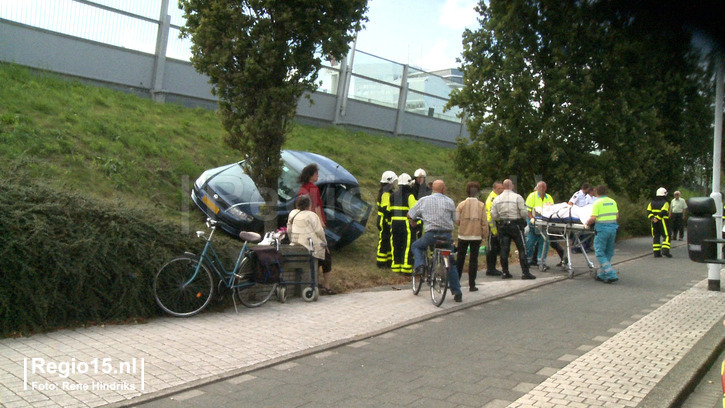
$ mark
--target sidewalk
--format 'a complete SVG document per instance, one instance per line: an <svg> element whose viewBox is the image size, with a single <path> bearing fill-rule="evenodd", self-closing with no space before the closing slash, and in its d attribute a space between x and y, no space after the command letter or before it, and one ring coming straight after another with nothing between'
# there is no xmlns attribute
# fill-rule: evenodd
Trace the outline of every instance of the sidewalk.
<svg viewBox="0 0 725 408"><path fill-rule="evenodd" d="M7 407L48 406L126 406L240 374L342 344L354 342L404 326L566 279L564 274L542 274L534 281L520 280L516 270L512 270L515 279L486 281L477 293L464 292L464 302L458 305L449 299L439 309L430 304L426 290L416 297L408 289L365 292L323 297L316 303L306 303L297 298L284 305L272 301L256 309L229 310L223 313L207 313L187 319L159 318L143 325L98 327L60 331L28 338L0 340L0 403ZM557 372L510 406L602 406L603 396L614 406L666 406L675 400L689 379L722 342L722 314L713 314L712 310L725 310L725 295L721 292L707 292L707 281L701 281ZM651 239L642 238L620 242L614 261L621 263L651 254ZM587 272L576 279L589 279Z"/></svg>

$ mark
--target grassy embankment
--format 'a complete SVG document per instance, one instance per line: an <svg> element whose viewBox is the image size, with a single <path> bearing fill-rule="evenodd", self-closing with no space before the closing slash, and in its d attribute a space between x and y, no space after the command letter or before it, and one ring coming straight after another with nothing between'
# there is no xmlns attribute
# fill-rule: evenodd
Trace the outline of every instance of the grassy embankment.
<svg viewBox="0 0 725 408"><path fill-rule="evenodd" d="M167 222L177 224L180 233L204 228L201 214L188 197L189 187L203 170L239 160L243 154L227 147L222 140L224 133L216 113L201 109L191 109L169 104L160 104L132 95L45 75L38 75L17 66L0 63L0 169L6 178L23 183L37 183L57 190L79 193L89 201L108 202L155 215ZM357 177L365 200L374 205L380 174L386 170L412 173L418 166L427 169L430 179L443 178L448 184L451 196L457 201L463 197L465 180L454 169L451 150L418 141L332 128L294 126L283 148L313 151L332 158ZM404 282L408 279L375 268L375 249L377 237L373 214L364 235L354 243L334 253L333 288L340 291Z"/></svg>

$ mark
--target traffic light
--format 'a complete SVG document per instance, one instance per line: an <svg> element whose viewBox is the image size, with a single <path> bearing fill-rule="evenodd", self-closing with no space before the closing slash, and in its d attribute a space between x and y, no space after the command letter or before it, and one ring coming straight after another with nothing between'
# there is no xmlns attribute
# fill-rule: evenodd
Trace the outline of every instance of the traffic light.
<svg viewBox="0 0 725 408"><path fill-rule="evenodd" d="M713 215L716 211L715 201L709 197L694 197L687 200L687 207L689 214L687 225L688 253L690 260L701 263L719 263L717 259L717 246L718 238L716 228L716 223Z"/></svg>

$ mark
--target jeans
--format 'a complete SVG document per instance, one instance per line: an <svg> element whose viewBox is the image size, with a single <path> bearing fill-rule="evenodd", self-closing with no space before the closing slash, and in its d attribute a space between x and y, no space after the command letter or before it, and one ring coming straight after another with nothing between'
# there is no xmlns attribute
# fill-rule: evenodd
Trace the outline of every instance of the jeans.
<svg viewBox="0 0 725 408"><path fill-rule="evenodd" d="M596 225L596 233L594 240L595 257L600 265L600 270L598 273L598 277L602 279L618 279L618 276L611 263L614 253L614 248L617 228L618 228L617 224L603 224L599 225Z"/></svg>
<svg viewBox="0 0 725 408"><path fill-rule="evenodd" d="M529 226L529 231L526 237L526 247L527 261L530 265L533 261L534 248L537 247L538 249L537 253L538 255L537 263L542 264L545 262L546 257L546 253L548 249L546 237L539 232L530 221L527 221Z"/></svg>
<svg viewBox="0 0 725 408"><path fill-rule="evenodd" d="M412 248L415 259L414 266L416 268L421 265L425 264L426 253L429 247L433 246L437 240L444 240L451 244L452 242L452 236L451 232L427 231L421 237L412 244ZM462 293L455 259L448 259L451 266L448 271L448 276L449 286L453 295Z"/></svg>

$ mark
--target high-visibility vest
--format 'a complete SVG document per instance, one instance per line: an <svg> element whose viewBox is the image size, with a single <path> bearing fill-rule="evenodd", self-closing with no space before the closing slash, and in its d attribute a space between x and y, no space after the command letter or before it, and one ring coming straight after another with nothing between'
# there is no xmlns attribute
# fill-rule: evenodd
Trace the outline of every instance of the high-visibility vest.
<svg viewBox="0 0 725 408"><path fill-rule="evenodd" d="M492 235L497 235L497 230L495 221L491 217L491 209L493 200L499 195L494 192L495 191L491 191L486 200L485 205L487 214L487 218L489 225L489 230Z"/></svg>
<svg viewBox="0 0 725 408"><path fill-rule="evenodd" d="M613 223L617 223L618 207L614 200L606 196L601 196L594 202L591 215L596 217L596 223L599 224Z"/></svg>
<svg viewBox="0 0 725 408"><path fill-rule="evenodd" d="M525 202L526 206L527 206L527 210L533 213L535 207L542 207L546 204L555 204L551 195L545 193L544 198L540 197L537 191L533 191L527 198Z"/></svg>

